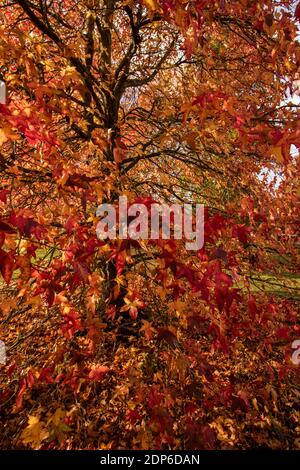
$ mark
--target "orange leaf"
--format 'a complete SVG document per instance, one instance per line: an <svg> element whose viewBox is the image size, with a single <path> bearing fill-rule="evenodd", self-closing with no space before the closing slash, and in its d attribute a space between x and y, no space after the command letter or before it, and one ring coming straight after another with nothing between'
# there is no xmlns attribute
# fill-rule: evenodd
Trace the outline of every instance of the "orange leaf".
<svg viewBox="0 0 300 470"><path fill-rule="evenodd" d="M94 366L90 371L88 375L88 378L91 380L98 381L102 379L105 374L109 371L109 368L106 366Z"/></svg>

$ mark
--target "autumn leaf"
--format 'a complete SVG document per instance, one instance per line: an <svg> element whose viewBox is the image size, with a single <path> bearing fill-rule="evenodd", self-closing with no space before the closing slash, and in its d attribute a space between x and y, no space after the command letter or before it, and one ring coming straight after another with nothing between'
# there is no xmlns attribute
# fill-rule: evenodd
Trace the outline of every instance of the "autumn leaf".
<svg viewBox="0 0 300 470"><path fill-rule="evenodd" d="M179 343L175 333L168 328L159 328L157 331L157 338L158 342L165 342L170 345L170 346L175 348L179 346Z"/></svg>
<svg viewBox="0 0 300 470"><path fill-rule="evenodd" d="M0 249L0 270L3 278L7 284L9 284L11 280L13 271L14 269L14 261L13 256L9 253L5 252L4 250Z"/></svg>
<svg viewBox="0 0 300 470"><path fill-rule="evenodd" d="M21 234L26 236L28 237L33 234L37 238L35 239L40 240L47 230L40 224L30 217L23 217L22 215L18 215L14 213L12 213L9 218L9 222L20 230Z"/></svg>
<svg viewBox="0 0 300 470"><path fill-rule="evenodd" d="M61 408L58 408L52 416L48 419L47 424L47 428L49 431L49 436L53 439L57 439L60 443L64 440L66 433L68 433L71 429L65 422L67 412Z"/></svg>
<svg viewBox="0 0 300 470"><path fill-rule="evenodd" d="M3 203L7 203L7 197L9 193L9 190L3 189L1 190L0 191L0 201L5 202Z"/></svg>
<svg viewBox="0 0 300 470"><path fill-rule="evenodd" d="M15 233L16 231L11 225L6 223L7 222L1 221L0 222L0 231L2 231L10 234L11 233Z"/></svg>
<svg viewBox="0 0 300 470"><path fill-rule="evenodd" d="M284 160L282 152L282 147L280 146L274 146L276 147L272 147L271 151L270 149L271 156L272 154L275 158L277 162L277 163L281 164L285 161Z"/></svg>
<svg viewBox="0 0 300 470"><path fill-rule="evenodd" d="M151 10L153 11L157 10L161 10L161 8L157 0L143 0L144 4Z"/></svg>
<svg viewBox="0 0 300 470"><path fill-rule="evenodd" d="M36 449L40 448L42 442L49 437L49 434L45 427L45 423L41 421L38 416L32 416L34 415L28 417L28 424L26 428L22 432L21 437L23 444L28 444L31 448Z"/></svg>
<svg viewBox="0 0 300 470"><path fill-rule="evenodd" d="M150 341L153 337L155 330L148 321L144 320L142 320L142 324L143 324L141 328L140 327L140 331L144 333L146 338L146 339Z"/></svg>
<svg viewBox="0 0 300 470"><path fill-rule="evenodd" d="M300 2L299 2L296 7L295 12L295 17L299 22L300 20Z"/></svg>
<svg viewBox="0 0 300 470"><path fill-rule="evenodd" d="M0 368L0 401L6 426L0 442L3 448L92 449L191 449L274 448L296 448L295 433L298 393L296 389L298 324L299 146L299 37L300 3L283 1L143 0L52 2L45 0L1 2L0 81L6 84L0 105L0 346L6 348L13 362ZM139 241L118 232L121 211L124 215L138 203L147 211L148 235ZM114 238L97 239L98 207L102 204L116 214ZM205 236L202 248L188 249L188 242ZM198 218L197 205L204 205L204 233ZM30 408L29 424L23 432L25 410ZM153 222L155 203L164 214ZM127 208L119 209L120 196L127 198ZM127 225L136 219L130 214Z"/></svg>
<svg viewBox="0 0 300 470"><path fill-rule="evenodd" d="M245 245L248 241L249 234L251 231L250 227L240 224L237 225L232 228L232 233L233 237L238 238L239 241Z"/></svg>
<svg viewBox="0 0 300 470"><path fill-rule="evenodd" d="M103 379L103 378L107 373L110 369L108 368L110 367L104 366L95 365L94 367L93 365L88 374L88 378L92 381L99 381Z"/></svg>

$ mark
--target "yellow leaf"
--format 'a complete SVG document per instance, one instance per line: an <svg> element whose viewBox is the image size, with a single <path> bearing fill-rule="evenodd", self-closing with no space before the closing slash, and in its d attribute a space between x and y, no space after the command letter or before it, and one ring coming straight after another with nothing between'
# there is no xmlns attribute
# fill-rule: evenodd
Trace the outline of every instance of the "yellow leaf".
<svg viewBox="0 0 300 470"><path fill-rule="evenodd" d="M44 427L44 423L39 421L39 417L35 416L29 416L28 421L28 425L23 431L21 435L22 442L25 444L29 444L32 448L36 449L40 447L42 441L46 439L50 435Z"/></svg>
<svg viewBox="0 0 300 470"><path fill-rule="evenodd" d="M9 139L14 141L19 139L19 138L18 134L13 132L11 128L8 126L1 128L0 131L0 146L4 143Z"/></svg>
<svg viewBox="0 0 300 470"><path fill-rule="evenodd" d="M156 6L155 5L155 1L153 0L144 0L145 5L149 8L153 10L155 10Z"/></svg>
<svg viewBox="0 0 300 470"><path fill-rule="evenodd" d="M280 146L275 146L271 148L270 154L274 156L277 162L281 164L284 160L282 152L282 147Z"/></svg>
<svg viewBox="0 0 300 470"><path fill-rule="evenodd" d="M8 140L6 135L4 131L1 128L0 130L0 146Z"/></svg>
<svg viewBox="0 0 300 470"><path fill-rule="evenodd" d="M145 3L146 7L153 11L157 10L160 11L161 11L161 8L157 1L158 0L144 0L144 5Z"/></svg>
<svg viewBox="0 0 300 470"><path fill-rule="evenodd" d="M252 400L253 407L258 411L259 411L257 400L258 399L254 398Z"/></svg>
<svg viewBox="0 0 300 470"><path fill-rule="evenodd" d="M58 408L55 412L49 419L47 423L49 429L51 434L51 439L58 439L59 443L63 441L65 437L65 433L69 432L70 430L69 426L65 424L64 420L66 416L66 411L61 408Z"/></svg>

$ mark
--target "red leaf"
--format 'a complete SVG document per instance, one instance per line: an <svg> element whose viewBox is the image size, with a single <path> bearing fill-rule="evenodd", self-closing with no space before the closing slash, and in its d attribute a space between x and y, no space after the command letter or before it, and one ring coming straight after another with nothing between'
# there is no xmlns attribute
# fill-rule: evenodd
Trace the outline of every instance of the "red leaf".
<svg viewBox="0 0 300 470"><path fill-rule="evenodd" d="M16 231L13 227L5 222L1 221L0 222L0 231L8 233L15 233Z"/></svg>
<svg viewBox="0 0 300 470"><path fill-rule="evenodd" d="M148 407L152 410L156 407L160 405L163 399L164 395L160 392L159 387L155 384L153 384L150 391L148 399Z"/></svg>
<svg viewBox="0 0 300 470"><path fill-rule="evenodd" d="M300 22L300 2L299 2L295 10L295 18L299 20Z"/></svg>
<svg viewBox="0 0 300 470"><path fill-rule="evenodd" d="M202 439L205 451L207 448L207 450L214 449L215 447L216 442L216 438L214 430L208 425L204 425L202 429Z"/></svg>
<svg viewBox="0 0 300 470"><path fill-rule="evenodd" d="M106 366L94 366L90 371L88 375L88 378L92 381L97 381L102 380L103 376L109 371L109 368Z"/></svg>
<svg viewBox="0 0 300 470"><path fill-rule="evenodd" d="M232 397L232 410L234 411L238 409L239 409L243 412L248 412L249 406L249 404L246 393L244 392L239 392L239 395L235 396L234 394Z"/></svg>
<svg viewBox="0 0 300 470"><path fill-rule="evenodd" d="M5 233L0 231L0 247L2 247L5 241Z"/></svg>
<svg viewBox="0 0 300 470"><path fill-rule="evenodd" d="M20 233L25 236L28 237L33 234L36 238L37 240L41 240L42 236L47 230L41 225L32 218L25 217L21 216L18 216L14 213L10 215L9 221L10 223L19 229Z"/></svg>
<svg viewBox="0 0 300 470"><path fill-rule="evenodd" d="M220 312L223 310L228 294L228 288L226 287L220 287L222 286L215 288L215 298L218 308Z"/></svg>
<svg viewBox="0 0 300 470"><path fill-rule="evenodd" d="M50 375L53 371L53 369L49 367L46 367L41 370L39 377L39 381L49 383L54 383L54 380L52 376Z"/></svg>
<svg viewBox="0 0 300 470"><path fill-rule="evenodd" d="M66 222L64 226L68 234L69 235L70 235L75 227L76 227L77 223L77 222L74 217L69 217Z"/></svg>
<svg viewBox="0 0 300 470"><path fill-rule="evenodd" d="M136 320L138 315L138 310L135 306L131 306L129 310L129 314L132 319L132 320Z"/></svg>
<svg viewBox="0 0 300 470"><path fill-rule="evenodd" d="M27 387L27 382L25 377L23 377L20 382L20 383L16 399L16 408L19 409L22 407L23 401L23 397L26 391Z"/></svg>
<svg viewBox="0 0 300 470"><path fill-rule="evenodd" d="M61 327L62 332L65 337L69 339L73 337L76 332L82 330L82 327L80 319L75 311L71 311L69 314L64 315L64 322Z"/></svg>
<svg viewBox="0 0 300 470"><path fill-rule="evenodd" d="M118 277L120 275L121 275L124 269L125 265L125 260L123 254L124 253L117 253L116 258L116 269Z"/></svg>
<svg viewBox="0 0 300 470"><path fill-rule="evenodd" d="M7 375L10 377L16 369L17 367L16 363L14 362L12 363L8 366L8 367L6 371Z"/></svg>
<svg viewBox="0 0 300 470"><path fill-rule="evenodd" d="M215 279L217 284L220 284L229 287L227 286L231 286L233 283L233 282L230 276L223 272L217 272L216 275Z"/></svg>
<svg viewBox="0 0 300 470"><path fill-rule="evenodd" d="M276 330L276 336L281 339L283 339L287 341L290 339L290 328L286 326L287 327L282 327Z"/></svg>
<svg viewBox="0 0 300 470"><path fill-rule="evenodd" d="M239 239L240 242L244 244L247 244L248 240L248 235L251 230L250 228L245 226L246 225L237 225L233 228L232 232L232 236Z"/></svg>
<svg viewBox="0 0 300 470"><path fill-rule="evenodd" d="M133 425L138 421L140 421L141 417L141 416L137 411L133 410L129 410L128 415L127 413L127 418L129 422Z"/></svg>
<svg viewBox="0 0 300 470"><path fill-rule="evenodd" d="M76 284L81 281L87 282L88 281L89 271L85 263L75 260L73 263L73 265L75 273L74 280Z"/></svg>
<svg viewBox="0 0 300 470"><path fill-rule="evenodd" d="M255 298L252 296L250 296L248 303L248 310L250 314L252 319L254 319L258 313L258 310L256 305Z"/></svg>
<svg viewBox="0 0 300 470"><path fill-rule="evenodd" d="M0 252L0 270L3 277L3 278L7 284L9 284L12 276L14 264L14 261L11 255L1 249Z"/></svg>
<svg viewBox="0 0 300 470"><path fill-rule="evenodd" d="M27 379L28 387L31 388L33 387L31 386L33 386L35 382L35 378L31 370L29 370L27 374Z"/></svg>
<svg viewBox="0 0 300 470"><path fill-rule="evenodd" d="M0 201L4 202L5 204L7 201L7 196L9 193L9 191L4 189L0 191Z"/></svg>
<svg viewBox="0 0 300 470"><path fill-rule="evenodd" d="M209 92L206 92L202 94L197 96L192 103L192 105L201 105L199 106L204 107L208 104L206 103L211 103L217 98L224 99L228 98L226 97L228 96L221 92L217 92L213 93Z"/></svg>
<svg viewBox="0 0 300 470"><path fill-rule="evenodd" d="M106 317L109 319L114 320L115 317L117 312L117 309L115 305L111 305L107 307L106 312Z"/></svg>

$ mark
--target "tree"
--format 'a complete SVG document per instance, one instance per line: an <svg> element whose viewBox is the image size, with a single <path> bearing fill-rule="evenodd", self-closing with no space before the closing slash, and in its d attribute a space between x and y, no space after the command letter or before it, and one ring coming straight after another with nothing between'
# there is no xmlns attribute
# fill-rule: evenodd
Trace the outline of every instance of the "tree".
<svg viewBox="0 0 300 470"><path fill-rule="evenodd" d="M4 370L1 400L9 421L13 405L26 416L26 403L35 399L36 407L27 427L18 437L18 445L49 448L97 448L99 441L104 448L216 448L224 446L251 446L252 440L275 447L293 446L294 435L272 442L267 430L247 439L244 431L237 432L236 423L243 413L254 428L266 401L270 433L278 401L285 402L286 382L294 383L295 366L290 362L292 340L299 336L295 306L297 287L292 281L297 271L297 174L299 131L299 106L291 98L297 93L299 60L298 30L299 6L293 15L293 2L146 0L142 1L82 0L76 1L18 0L1 4L1 75L8 89L7 104L0 104L1 183L0 268L3 279L3 325L13 324L24 330L17 339L10 327L4 338L11 361ZM205 205L205 247L195 252L186 251L182 240L98 240L96 209L101 202L117 203L119 195L125 195L133 202L200 203ZM37 358L32 358L31 339L38 351ZM12 439L10 425L3 444ZM74 394L80 398L81 408L75 405ZM83 421L88 428L88 438L82 431ZM125 423L124 431L115 430L119 423ZM45 393L51 393L52 401L45 401ZM103 417L96 415L101 403Z"/></svg>

